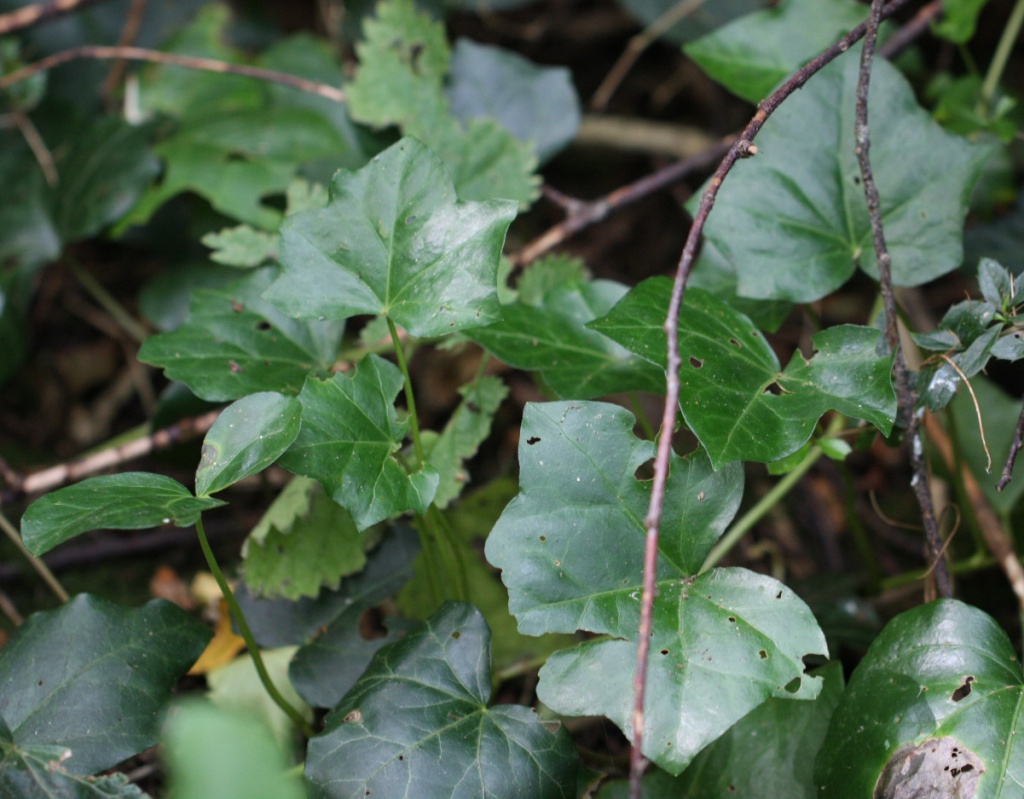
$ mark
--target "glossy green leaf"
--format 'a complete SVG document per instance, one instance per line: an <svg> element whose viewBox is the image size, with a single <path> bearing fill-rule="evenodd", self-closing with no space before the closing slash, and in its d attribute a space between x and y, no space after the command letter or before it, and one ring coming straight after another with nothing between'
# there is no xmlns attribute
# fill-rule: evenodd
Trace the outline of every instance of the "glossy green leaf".
<svg viewBox="0 0 1024 799"><path fill-rule="evenodd" d="M943 5L943 13L938 21L933 24L933 29L936 34L957 44L965 44L972 38L975 32L978 17L988 0L946 0Z"/></svg>
<svg viewBox="0 0 1024 799"><path fill-rule="evenodd" d="M219 708L206 703L192 702L175 707L165 728L163 753L169 777L171 795L182 798L215 797L219 799L303 799L305 794L301 780L289 773L289 759L268 728L251 714Z"/></svg>
<svg viewBox="0 0 1024 799"><path fill-rule="evenodd" d="M809 439L819 418L830 409L868 421L888 435L894 421L897 403L891 382L892 357L879 356L876 351L881 335L877 329L845 325L830 327L812 337L816 353L808 362L798 352L782 372L776 354L750 320L708 292L691 288L686 294L679 324L681 407L687 425L703 443L716 467L731 460L776 461L794 452ZM635 287L613 310L591 326L653 363L665 365L667 354L663 325L672 285L667 278L653 278Z"/></svg>
<svg viewBox="0 0 1024 799"><path fill-rule="evenodd" d="M57 610L32 614L0 654L0 711L18 746L53 745L71 749L71 754L61 765L72 774L91 774L110 767L156 743L161 714L175 684L200 655L211 635L205 625L165 600L154 600L139 608L126 608L83 593Z"/></svg>
<svg viewBox="0 0 1024 799"><path fill-rule="evenodd" d="M739 721L724 735L701 752L681 775L674 777L656 768L644 777L643 799L723 799L730 796L745 797L784 797L788 799L815 799L818 795L813 779L814 758L824 738L831 716L843 693L842 665L833 663L821 670L822 690L815 701L797 702L781 699L770 699ZM597 799L628 799L628 780L619 780L611 783L597 795Z"/></svg>
<svg viewBox="0 0 1024 799"><path fill-rule="evenodd" d="M135 530L170 524L183 528L195 524L202 511L221 506L223 502L216 499L195 497L181 484L169 477L152 473L128 472L90 478L42 496L29 506L22 518L21 525L24 544L35 555L41 555L61 543L86 532L101 529Z"/></svg>
<svg viewBox="0 0 1024 799"><path fill-rule="evenodd" d="M465 461L475 455L480 445L490 434L494 414L508 393L508 389L500 378L485 376L460 388L462 400L441 432L427 447L427 462L440 474L440 483L433 502L440 508L444 508L461 493L470 478L463 465Z"/></svg>
<svg viewBox="0 0 1024 799"><path fill-rule="evenodd" d="M378 127L398 126L405 135L414 136L433 150L445 163L459 196L465 200L511 199L526 205L536 196L537 180L533 175L536 159L529 144L518 141L495 120L475 118L462 122L450 113L442 82L449 71L450 54L442 24L419 12L411 0L390 0L376 5L376 17L366 20L363 29L363 40L357 47L360 65L355 77L348 85L347 94L352 115L358 121Z"/></svg>
<svg viewBox="0 0 1024 799"><path fill-rule="evenodd" d="M256 593L267 598L281 597L294 600L304 597L316 597L322 588L337 589L341 577L359 571L365 564L364 539L355 526L349 513L326 495L318 481L296 476L281 492L249 535L243 549L245 583Z"/></svg>
<svg viewBox="0 0 1024 799"><path fill-rule="evenodd" d="M759 102L787 77L865 19L867 9L852 0L782 0L778 5L740 18L687 45L683 49L709 76L737 95L753 103Z"/></svg>
<svg viewBox="0 0 1024 799"><path fill-rule="evenodd" d="M507 227L516 214L514 205L504 201L460 202L439 160L419 142L407 137L381 154L359 172L339 172L332 183L330 201L325 209L290 216L282 227L280 253L283 273L265 295L280 308L294 317L343 319L356 314L387 315L415 336L436 336L492 323L501 317L496 292L496 270Z"/></svg>
<svg viewBox="0 0 1024 799"><path fill-rule="evenodd" d="M847 797L960 796L976 799L1006 799L1020 796L1024 779L1024 752L1019 728L1024 695L1020 662L1007 635L988 614L955 600L938 600L901 613L884 628L852 675L845 696L835 712L816 764L816 782L822 795L842 799Z"/></svg>
<svg viewBox="0 0 1024 799"><path fill-rule="evenodd" d="M271 465L293 442L299 431L301 407L297 399L272 392L262 392L246 396L223 410L204 438L201 460L196 472L196 494L202 498L216 493L245 478L260 472Z"/></svg>
<svg viewBox="0 0 1024 799"><path fill-rule="evenodd" d="M621 391L642 390L658 393L664 391L664 370L652 366L606 336L587 327L587 323L607 313L626 292L628 287L612 281L576 279L556 284L547 290L542 300L532 305L522 301L503 306L503 320L497 324L471 331L467 335L506 363L517 368L535 371L556 396L580 398L598 397Z"/></svg>
<svg viewBox="0 0 1024 799"><path fill-rule="evenodd" d="M468 39L458 39L451 60L451 78L446 90L453 114L464 120L476 117L489 117L495 119L518 139L531 144L543 162L565 147L575 137L581 118L579 102L569 70L561 67L539 67L514 52L495 47L478 44Z"/></svg>
<svg viewBox="0 0 1024 799"><path fill-rule="evenodd" d="M301 428L295 441L278 462L292 472L318 479L333 499L348 510L360 531L407 509L424 514L438 487L439 476L429 465L410 475L394 456L401 447L409 423L397 421L394 401L404 382L399 368L375 355L369 355L350 374L339 374L327 381L309 378L298 398L302 406Z"/></svg>
<svg viewBox="0 0 1024 799"><path fill-rule="evenodd" d="M305 774L319 797L349 797L369 794L395 798L458 799L535 797L539 799L571 799L576 796L577 755L568 733L561 728L551 732L530 709L516 705L487 706L491 695L489 646L490 634L482 617L471 605L448 603L422 627L378 652L364 675L327 718L324 732L310 740Z"/></svg>
<svg viewBox="0 0 1024 799"><path fill-rule="evenodd" d="M740 163L723 185L705 229L705 237L736 270L740 295L761 299L785 299L800 303L816 300L842 286L859 267L873 277L878 277L869 221L854 146L854 112L859 58L845 57L828 66L772 115L757 139L759 154ZM881 199L882 216L896 285L920 285L958 267L962 256L962 227L972 189L992 148L973 144L943 131L917 103L911 88L894 67L881 59L874 62L870 102L873 169ZM689 204L692 211L699 199L699 193Z"/></svg>
<svg viewBox="0 0 1024 799"><path fill-rule="evenodd" d="M632 726L632 677L634 671L650 484L637 479L634 472L654 455L654 444L633 437L634 416L617 406L594 402L529 404L526 408L520 442L520 495L508 505L487 541L486 556L502 573L521 632L529 634L583 630L611 637L552 654L541 672L537 695L547 706L564 715L606 715L629 736ZM654 700L647 707L644 753L665 769L678 775L699 751L769 697L814 698L821 683L804 675L803 656L825 652L825 641L807 606L778 581L740 569L715 569L699 575L701 563L736 512L742 490L742 468L735 462L716 471L702 451L683 458L672 455L659 543L658 598L653 619L648 689Z"/></svg>
<svg viewBox="0 0 1024 799"><path fill-rule="evenodd" d="M274 266L256 271L239 280L219 288L199 289L194 292L188 320L183 326L172 332L149 337L139 351L139 360L163 367L168 377L185 383L200 397L212 401L236 399L258 391L277 391L296 395L310 372L327 374L334 362L345 323L334 321L298 321L287 316L261 297L279 272Z"/></svg>
<svg viewBox="0 0 1024 799"><path fill-rule="evenodd" d="M990 258L983 258L978 265L978 281L984 299L998 308L1008 309L1015 294L1012 274L996 261Z"/></svg>

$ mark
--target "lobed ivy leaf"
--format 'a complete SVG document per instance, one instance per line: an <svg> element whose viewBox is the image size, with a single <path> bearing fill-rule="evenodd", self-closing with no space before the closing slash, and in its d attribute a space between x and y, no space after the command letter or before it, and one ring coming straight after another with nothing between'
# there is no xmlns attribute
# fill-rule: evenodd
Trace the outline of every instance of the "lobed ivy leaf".
<svg viewBox="0 0 1024 799"><path fill-rule="evenodd" d="M634 472L654 455L654 444L633 437L634 416L620 407L601 403L532 403L525 409L520 444L520 495L508 505L486 542L486 554L509 589L509 606L525 634L586 631L610 637L552 654L540 674L538 698L559 714L607 716L629 736L632 728L632 677L634 671L650 484L637 479ZM700 574L702 562L736 512L742 491L742 466L734 462L716 471L703 451L683 458L672 454L659 544L658 593L652 628L648 691L656 699L647 706L644 754L675 775L682 771L699 751L769 697L814 698L821 682L804 674L803 656L825 652L825 640L808 608L793 592L773 579L740 569L716 569Z"/></svg>
<svg viewBox="0 0 1024 799"><path fill-rule="evenodd" d="M348 510L360 531L407 509L423 514L435 495L439 480L437 472L428 464L410 475L393 456L400 448L409 423L397 421L394 401L404 382L399 368L375 355L369 355L350 375L338 374L328 381L309 378L298 398L302 406L301 426L295 441L279 460L280 464L294 473L318 479L333 499Z"/></svg>
<svg viewBox="0 0 1024 799"><path fill-rule="evenodd" d="M552 733L530 709L517 705L488 706L491 693L489 645L491 636L481 615L471 605L448 603L423 626L379 651L362 677L325 720L325 731L310 740L305 776L319 797L381 796L432 799L488 799L528 797L539 799L571 799L576 796L577 755L568 733L560 728Z"/></svg>
<svg viewBox="0 0 1024 799"><path fill-rule="evenodd" d="M162 712L175 684L201 654L211 635L206 626L169 602L157 599L140 608L127 608L82 593L57 610L33 614L0 653L0 713L19 748L49 744L71 750L61 764L69 774L91 774L110 767L156 743Z"/></svg>
<svg viewBox="0 0 1024 799"><path fill-rule="evenodd" d="M135 530L170 524L183 528L195 524L202 511L225 505L221 500L205 497L196 497L177 481L162 475L138 472L129 472L90 478L44 495L31 504L21 519L23 542L28 550L38 557L60 544L83 533L101 529Z"/></svg>
<svg viewBox="0 0 1024 799"><path fill-rule="evenodd" d="M249 225L240 225L230 228L226 228L214 233L208 233L201 238L201 242L212 250L210 257L213 261L229 266L247 268L259 266L269 261L277 261L278 236L259 230Z"/></svg>
<svg viewBox="0 0 1024 799"><path fill-rule="evenodd" d="M297 399L272 392L259 392L240 399L222 411L204 438L201 459L196 472L196 494L200 497L207 497L267 468L284 452L297 436L300 424L301 407Z"/></svg>
<svg viewBox="0 0 1024 799"><path fill-rule="evenodd" d="M699 289L688 289L679 322L680 376L681 387L680 404L686 424L702 442L716 467L731 460L776 461L798 450L810 437L819 418L830 409L869 421L888 435L896 414L896 399L891 382L892 356L879 356L876 351L881 335L877 329L843 325L823 330L811 339L817 351L809 362L797 353L783 372L773 350L749 319L715 296ZM663 326L672 284L667 278L652 278L638 285L605 316L590 325L637 354L664 367L667 347Z"/></svg>
<svg viewBox="0 0 1024 799"><path fill-rule="evenodd" d="M723 184L704 236L736 270L741 296L807 302L819 299L844 284L858 267L877 278L871 232L853 141L858 58L842 58L822 70L767 121L757 140L759 154L737 166L737 174ZM941 130L928 113L917 105L912 89L894 67L882 59L874 63L870 104L872 124L872 160L896 285L919 285L959 267L962 256L962 228L971 192L992 149L987 145L976 145ZM691 202L692 211L699 199L698 193Z"/></svg>
<svg viewBox="0 0 1024 799"><path fill-rule="evenodd" d="M777 85L835 41L862 22L866 16L864 7L852 0L784 0L777 5L742 17L684 46L683 50L713 79L735 94L755 104L768 95Z"/></svg>
<svg viewBox="0 0 1024 799"><path fill-rule="evenodd" d="M340 171L333 179L328 207L293 215L282 225L280 251L282 274L264 295L286 313L294 317L342 319L358 314L387 315L415 336L440 336L459 330L490 324L501 317L496 293L498 260L507 228L516 214L515 205L506 201L460 202L438 158L419 142L406 137L356 172Z"/></svg>
<svg viewBox="0 0 1024 799"><path fill-rule="evenodd" d="M848 688L832 719L817 762L816 781L822 794L839 799L869 796L959 796L992 799L1020 796L1024 778L1024 755L1020 725L1024 691L1021 664L1007 635L990 616L978 609L949 599L930 602L900 614L883 629L851 676Z"/></svg>
<svg viewBox="0 0 1024 799"><path fill-rule="evenodd" d="M653 367L601 333L588 328L588 323L608 312L627 291L627 287L614 281L571 278L546 288L543 298L534 303L519 301L503 306L503 319L496 324L469 332L468 336L506 363L517 368L535 371L557 397L593 398L621 391L644 390L657 393L664 390L664 370Z"/></svg>
<svg viewBox="0 0 1024 799"><path fill-rule="evenodd" d="M138 352L140 361L163 367L168 377L186 383L198 396L211 401L233 400L255 392L268 391L297 394L309 372L328 373L334 362L345 324L337 321L298 321L287 316L261 297L279 272L276 266L255 271L241 279L217 288L200 288L193 292L188 321L177 330L149 337Z"/></svg>

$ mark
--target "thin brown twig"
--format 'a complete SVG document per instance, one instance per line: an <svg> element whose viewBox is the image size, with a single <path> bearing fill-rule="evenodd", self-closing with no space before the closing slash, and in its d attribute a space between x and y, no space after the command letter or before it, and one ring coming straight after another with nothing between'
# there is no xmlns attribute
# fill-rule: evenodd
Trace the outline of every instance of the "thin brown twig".
<svg viewBox="0 0 1024 799"><path fill-rule="evenodd" d="M887 59L893 58L925 32L933 22L943 14L942 0L933 0L918 10L913 18L903 25L878 48L878 54Z"/></svg>
<svg viewBox="0 0 1024 799"><path fill-rule="evenodd" d="M934 563L935 588L940 598L952 597L952 585L943 553L944 549L935 514L919 429L920 419L916 412L917 395L910 384L906 363L898 332L896 304L892 286L891 256L888 250L881 215L881 204L870 161L870 131L868 117L868 100L871 70L877 33L885 0L872 0L868 28L864 37L857 93L855 133L856 153L858 159L871 226L886 320L886 335L894 356L894 375L899 406L906 419L907 427L906 435L913 473L911 483L921 511L929 559Z"/></svg>
<svg viewBox="0 0 1024 799"><path fill-rule="evenodd" d="M1013 471L1017 457L1024 444L1024 405L1018 419L1013 440L999 480L996 487L998 491L1002 492L1012 479Z"/></svg>
<svg viewBox="0 0 1024 799"><path fill-rule="evenodd" d="M25 6L0 15L0 36L22 29L86 6L97 0L49 0L47 1Z"/></svg>
<svg viewBox="0 0 1024 799"><path fill-rule="evenodd" d="M56 186L60 180L53 156L32 120L13 99L9 98L10 113L18 129L39 165L47 184L51 187Z"/></svg>
<svg viewBox="0 0 1024 799"><path fill-rule="evenodd" d="M146 3L146 0L131 0L130 8L116 46L122 47L131 45L137 37ZM119 59L112 64L100 88L100 95L108 102L115 89L123 80L127 67L127 61Z"/></svg>
<svg viewBox="0 0 1024 799"><path fill-rule="evenodd" d="M332 85L309 80L293 75L263 68L200 57L177 54L137 47L96 46L88 45L59 52L0 77L0 92L35 74L81 59L112 59L140 61L163 64L204 71L243 76L279 84L324 97L340 103L346 101L344 92Z"/></svg>
<svg viewBox="0 0 1024 799"><path fill-rule="evenodd" d="M630 799L642 799L642 774L646 764L642 751L646 678L655 591L659 532L666 487L673 432L677 415L680 389L679 375L678 316L703 229L723 182L737 160L755 155L757 150L752 142L771 114L790 96L805 85L811 77L842 54L866 34L868 25L864 22L799 70L774 92L759 104L757 112L731 147L712 177L703 196L678 264L665 323L667 350L666 396L654 467L654 475L648 513L645 521L646 531L643 589L634 681L633 736L630 769ZM888 18L911 0L891 0L882 10L881 16Z"/></svg>

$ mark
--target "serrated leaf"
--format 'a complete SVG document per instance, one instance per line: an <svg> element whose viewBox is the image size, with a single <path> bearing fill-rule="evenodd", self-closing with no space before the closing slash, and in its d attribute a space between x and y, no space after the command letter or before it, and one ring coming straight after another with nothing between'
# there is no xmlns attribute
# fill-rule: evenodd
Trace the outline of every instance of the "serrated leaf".
<svg viewBox="0 0 1024 799"><path fill-rule="evenodd" d="M879 356L876 351L881 334L877 329L843 325L822 330L811 339L817 351L809 362L797 353L783 372L774 351L750 320L713 295L699 289L689 289L679 318L679 349L682 360L680 404L686 423L702 442L716 467L731 460L777 461L795 451L809 439L819 418L830 409L871 422L887 435L895 420L896 400L891 381L892 357ZM663 326L672 285L667 278L652 278L635 287L616 307L592 326L639 355L664 366L668 351Z"/></svg>
<svg viewBox="0 0 1024 799"><path fill-rule="evenodd" d="M302 799L306 796L301 781L289 772L289 759L268 728L250 713L227 710L206 703L188 702L176 707L165 728L163 751L168 771L171 794L180 797L217 797L221 799Z"/></svg>
<svg viewBox="0 0 1024 799"><path fill-rule="evenodd" d="M537 371L546 385L559 397L590 398L622 391L643 390L658 393L664 391L664 372L633 356L629 351L601 333L588 328L588 323L608 312L627 291L627 286L608 280L570 280L551 287L540 302L530 305L522 301L503 306L503 320L497 324L469 332L468 336L506 363L517 368Z"/></svg>
<svg viewBox="0 0 1024 799"><path fill-rule="evenodd" d="M744 161L723 185L705 229L705 236L736 270L741 296L807 302L819 299L843 285L859 267L873 277L878 277L869 221L853 141L858 58L843 58L823 69L766 122L757 140L759 154ZM911 87L892 65L883 60L875 61L870 102L873 169L881 199L882 217L896 285L919 285L957 268L962 258L962 226L973 186L992 150L944 132L916 102ZM696 194L689 207L693 210L700 196Z"/></svg>
<svg viewBox="0 0 1024 799"><path fill-rule="evenodd" d="M544 257L533 263L520 275L515 287L519 301L526 305L541 306L547 293L562 283L583 283L591 278L582 259L558 253Z"/></svg>
<svg viewBox="0 0 1024 799"><path fill-rule="evenodd" d="M248 537L243 551L245 583L259 595L269 598L281 597L294 600L304 597L316 597L323 587L337 589L341 577L359 571L365 564L364 539L355 526L349 513L326 495L318 482L310 478L295 477L278 496Z"/></svg>
<svg viewBox="0 0 1024 799"><path fill-rule="evenodd" d="M37 557L58 545L85 532L101 529L135 530L170 524L183 528L195 524L202 511L224 505L222 501L210 498L197 498L182 485L170 477L149 473L130 472L89 478L77 484L56 490L39 498L28 507L21 521L23 543Z"/></svg>
<svg viewBox="0 0 1024 799"><path fill-rule="evenodd" d="M321 797L348 797L369 792L378 796L458 799L535 797L539 799L570 799L576 796L577 754L565 729L550 732L531 709L516 705L487 706L490 698L490 634L482 617L471 605L448 603L424 626L378 652L364 675L327 718L325 731L310 741L305 775Z"/></svg>
<svg viewBox="0 0 1024 799"><path fill-rule="evenodd" d="M436 336L492 323L501 317L496 292L496 271L505 233L516 212L513 203L495 200L481 203L459 201L440 161L420 142L406 137L357 172L338 172L331 185L331 198L326 208L294 215L282 225L280 255L283 273L264 296L288 314L300 318L345 318L358 314L387 315L415 336Z"/></svg>
<svg viewBox="0 0 1024 799"><path fill-rule="evenodd" d="M276 266L256 271L239 280L218 288L198 289L194 291L187 322L176 330L147 338L139 352L139 360L164 368L168 377L186 383L198 396L211 401L233 400L259 391L278 391L289 394L297 394L309 372L327 374L333 365L345 323L336 321L298 321L287 316L261 297L278 273Z"/></svg>
<svg viewBox="0 0 1024 799"><path fill-rule="evenodd" d="M528 634L584 630L612 637L553 654L541 672L538 697L554 711L571 715L606 715L629 736L632 726L632 677L634 671L650 484L637 479L634 472L654 455L654 444L633 437L634 417L619 406L581 402L530 404L525 410L520 445L520 495L506 508L486 543L487 560L500 569L521 631ZM716 472L703 451L683 458L672 455L659 543L658 593L652 630L648 691L656 700L647 705L644 754L672 773L680 773L699 751L769 697L812 698L821 685L804 674L803 656L825 652L825 641L808 608L792 591L770 578L739 569L715 569L699 575L701 563L736 511L742 491L742 468L734 462Z"/></svg>
<svg viewBox="0 0 1024 799"><path fill-rule="evenodd" d="M223 410L204 438L201 460L196 472L196 495L202 497L210 496L249 476L259 473L271 465L293 442L299 431L301 407L297 399L272 392L259 392L238 400Z"/></svg>
<svg viewBox="0 0 1024 799"><path fill-rule="evenodd" d="M661 770L653 770L644 777L643 799L719 799L734 795L738 797L784 797L788 799L815 799L818 795L813 779L814 758L822 743L832 714L843 693L842 666L834 662L820 671L822 691L814 701L797 702L780 699L770 699L739 721L724 735L701 752L681 775L674 777ZM600 791L597 799L628 799L628 780L616 780Z"/></svg>
<svg viewBox="0 0 1024 799"><path fill-rule="evenodd" d="M991 799L1019 796L1024 779L1024 753L1019 729L1024 692L1020 662L1007 635L988 614L955 600L938 600L901 613L884 628L852 675L846 693L835 712L816 764L816 781L823 795L840 799L872 795L897 797L918 795L963 796Z"/></svg>
<svg viewBox="0 0 1024 799"><path fill-rule="evenodd" d="M866 18L865 8L852 0L785 0L776 6L744 16L687 45L683 49L709 76L740 97L755 104L767 96L780 82Z"/></svg>
<svg viewBox="0 0 1024 799"><path fill-rule="evenodd" d="M501 403L508 394L508 389L499 378L485 376L458 389L462 399L449 421L436 439L429 447L426 454L427 462L440 474L440 482L433 502L440 508L444 508L461 493L470 477L462 464L476 453L478 448L490 433L494 415Z"/></svg>
<svg viewBox="0 0 1024 799"><path fill-rule="evenodd" d="M201 239L201 243L214 251L210 255L211 260L228 266L250 268L277 259L277 236L254 228L249 225L240 225L232 228L225 228L218 232L205 234Z"/></svg>
<svg viewBox="0 0 1024 799"><path fill-rule="evenodd" d="M62 764L72 774L90 774L108 768L156 743L160 718L173 686L200 654L211 634L204 625L167 601L155 600L140 608L126 608L83 593L57 610L33 614L0 653L0 712L19 747L44 744L65 747L72 753Z"/></svg>

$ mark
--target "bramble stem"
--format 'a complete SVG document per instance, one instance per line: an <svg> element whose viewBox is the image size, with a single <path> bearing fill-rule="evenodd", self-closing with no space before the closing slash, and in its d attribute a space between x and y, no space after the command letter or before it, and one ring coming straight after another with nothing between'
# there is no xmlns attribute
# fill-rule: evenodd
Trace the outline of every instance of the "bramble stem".
<svg viewBox="0 0 1024 799"><path fill-rule="evenodd" d="M232 590L219 566L208 541L201 517L196 521L196 529L200 544L208 566L218 585L228 606L230 614L237 625L240 633L245 642L259 677L268 694L278 706L297 726L308 739L316 733L299 711L290 704L275 686L265 666L258 646Z"/></svg>

